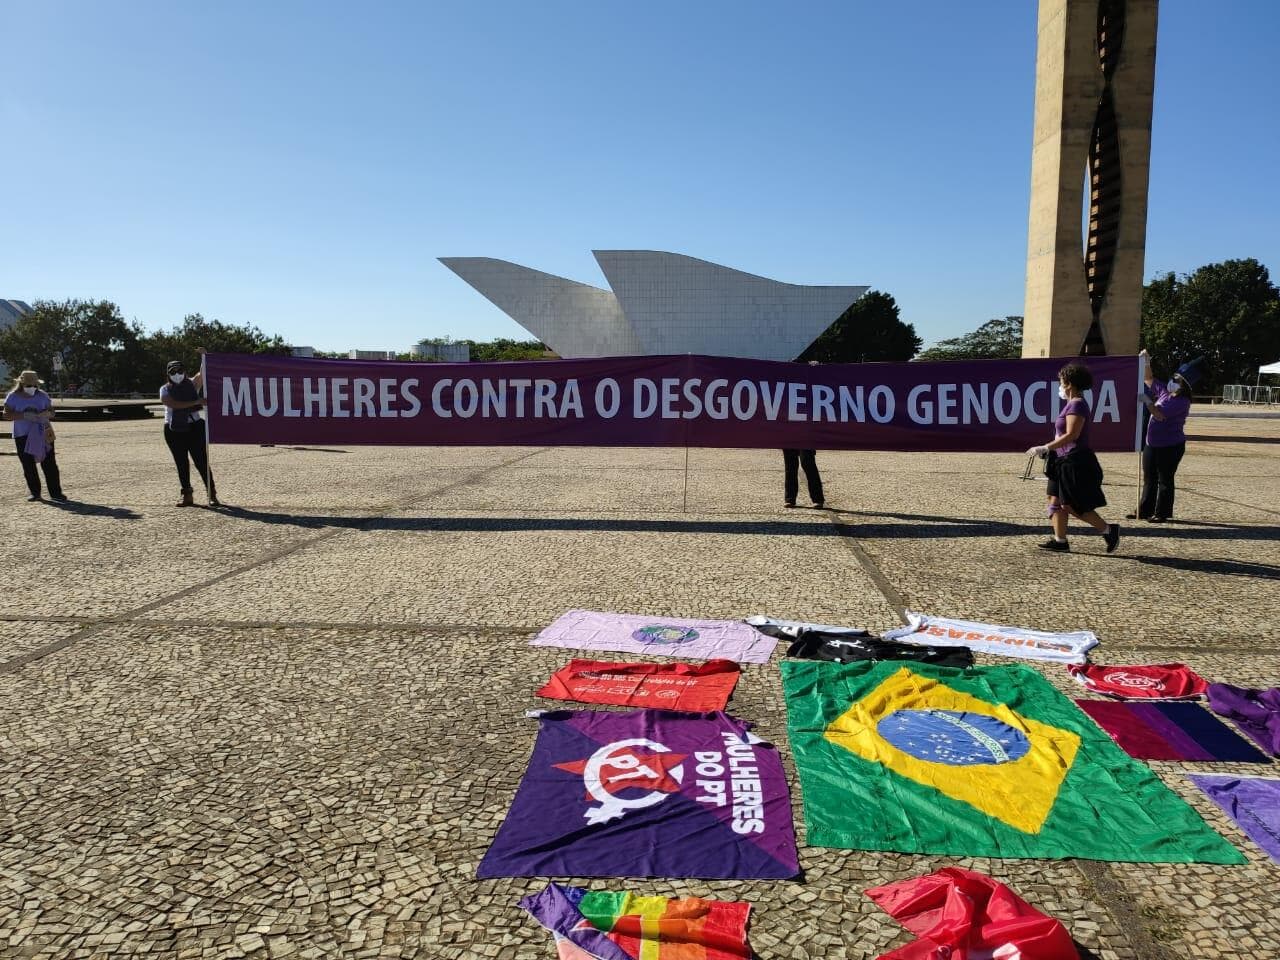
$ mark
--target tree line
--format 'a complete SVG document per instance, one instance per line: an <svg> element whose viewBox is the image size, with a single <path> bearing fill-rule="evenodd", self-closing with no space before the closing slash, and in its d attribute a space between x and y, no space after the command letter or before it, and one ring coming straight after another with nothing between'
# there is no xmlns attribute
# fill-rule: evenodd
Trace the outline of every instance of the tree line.
<svg viewBox="0 0 1280 960"><path fill-rule="evenodd" d="M177 358L195 367L198 347L214 352L288 354L290 348L279 335L267 335L254 326L236 326L190 313L174 328L148 334L136 323L126 322L116 305L108 301L38 301L31 312L0 333L0 360L13 370L36 369L58 389L89 385L98 394L150 393L162 379L166 362ZM1280 360L1280 293L1265 266L1252 258L1208 264L1189 274L1162 273L1144 286L1139 343L1150 352L1159 376L1167 376L1183 362L1204 356L1207 375L1196 392L1217 393L1222 384L1252 381L1260 364ZM902 320L894 297L873 289L853 304L796 359L826 363L1013 358L1021 357L1023 317L1013 315L991 320L962 336L944 340L924 350L913 325ZM549 354L544 343L501 338L485 342L466 340L473 361L544 359Z"/></svg>
<svg viewBox="0 0 1280 960"><path fill-rule="evenodd" d="M191 314L171 329L148 333L138 324L125 321L117 305L109 301L66 300L62 301L39 301L7 330L0 331L0 359L13 371L35 369L54 390L92 391L96 395L153 393L164 380L165 366L169 360L180 359L193 371L199 362L197 350L201 348L214 352L289 354L289 348L279 336L270 336L253 326L237 326Z"/></svg>
<svg viewBox="0 0 1280 960"><path fill-rule="evenodd" d="M1280 360L1280 291L1271 279L1267 268L1251 257L1206 265L1188 274L1163 273L1144 285L1140 326L1140 346L1150 352L1156 376L1169 377L1182 363L1204 356L1206 377L1195 387L1198 394L1217 395L1224 384L1254 382L1260 365ZM1023 317L1008 316L989 321L965 336L942 341L919 354L917 359L930 360L1020 358L1021 354Z"/></svg>

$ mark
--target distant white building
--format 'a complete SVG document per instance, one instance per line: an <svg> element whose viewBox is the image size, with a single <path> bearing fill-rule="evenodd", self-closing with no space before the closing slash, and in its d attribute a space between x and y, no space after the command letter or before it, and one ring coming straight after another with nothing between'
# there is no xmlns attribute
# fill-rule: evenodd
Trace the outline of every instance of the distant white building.
<svg viewBox="0 0 1280 960"><path fill-rule="evenodd" d="M638 250L598 250L593 253L611 288L607 290L497 259L470 257L442 257L440 261L561 357L698 354L790 361L798 356L869 289L865 286L818 286L790 284L750 274L696 258L660 251Z"/></svg>
<svg viewBox="0 0 1280 960"><path fill-rule="evenodd" d="M410 352L414 358L433 360L443 362L470 362L470 348L468 343L443 343L424 340L413 345Z"/></svg>
<svg viewBox="0 0 1280 960"><path fill-rule="evenodd" d="M350 350L348 354L348 359L355 360L396 360L396 355L395 351L376 350Z"/></svg>
<svg viewBox="0 0 1280 960"><path fill-rule="evenodd" d="M314 348L310 346L290 346L290 356L297 358L314 358L315 352Z"/></svg>

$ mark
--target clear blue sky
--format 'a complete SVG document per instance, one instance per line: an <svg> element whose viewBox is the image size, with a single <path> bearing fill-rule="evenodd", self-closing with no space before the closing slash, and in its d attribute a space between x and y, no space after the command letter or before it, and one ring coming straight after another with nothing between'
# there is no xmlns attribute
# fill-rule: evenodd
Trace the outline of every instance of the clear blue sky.
<svg viewBox="0 0 1280 960"><path fill-rule="evenodd" d="M525 332L437 262L436 256L494 256L604 287L591 248L649 248L681 252L793 283L865 283L892 293L927 342L969 331L991 317L1022 312L1036 35L1035 0L836 0L819 3L710 2L259 2L0 0L3 230L0 234L0 298L109 298L148 329L171 326L192 311L323 348L404 348L423 336L526 338ZM1146 275L1252 255L1280 273L1279 3L1272 0L1163 0L1160 20Z"/></svg>

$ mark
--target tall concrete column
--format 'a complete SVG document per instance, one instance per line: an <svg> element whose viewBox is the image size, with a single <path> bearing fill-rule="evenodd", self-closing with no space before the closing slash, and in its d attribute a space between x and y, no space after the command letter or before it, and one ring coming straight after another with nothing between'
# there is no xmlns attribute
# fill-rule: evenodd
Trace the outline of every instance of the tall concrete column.
<svg viewBox="0 0 1280 960"><path fill-rule="evenodd" d="M1158 0L1040 0L1023 350L1023 357L1137 353L1142 296Z"/></svg>

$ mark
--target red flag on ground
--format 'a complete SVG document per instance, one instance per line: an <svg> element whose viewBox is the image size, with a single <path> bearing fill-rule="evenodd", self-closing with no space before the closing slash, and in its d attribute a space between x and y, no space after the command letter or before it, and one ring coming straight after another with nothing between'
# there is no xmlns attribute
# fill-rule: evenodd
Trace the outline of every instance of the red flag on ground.
<svg viewBox="0 0 1280 960"><path fill-rule="evenodd" d="M1091 691L1121 699L1191 699L1205 696L1208 683L1183 663L1166 663L1141 665L1068 665L1067 669L1083 685Z"/></svg>
<svg viewBox="0 0 1280 960"><path fill-rule="evenodd" d="M700 664L680 663L668 664L636 663L573 659L569 664L557 671L537 693L542 697L597 704L608 704L696 712L723 711L739 677L739 666L732 661L719 659Z"/></svg>
<svg viewBox="0 0 1280 960"><path fill-rule="evenodd" d="M878 960L1080 960L1073 941L1061 922L1034 909L1004 885L986 876L966 869L950 867L931 874L866 890L868 897L920 939L882 955Z"/></svg>

